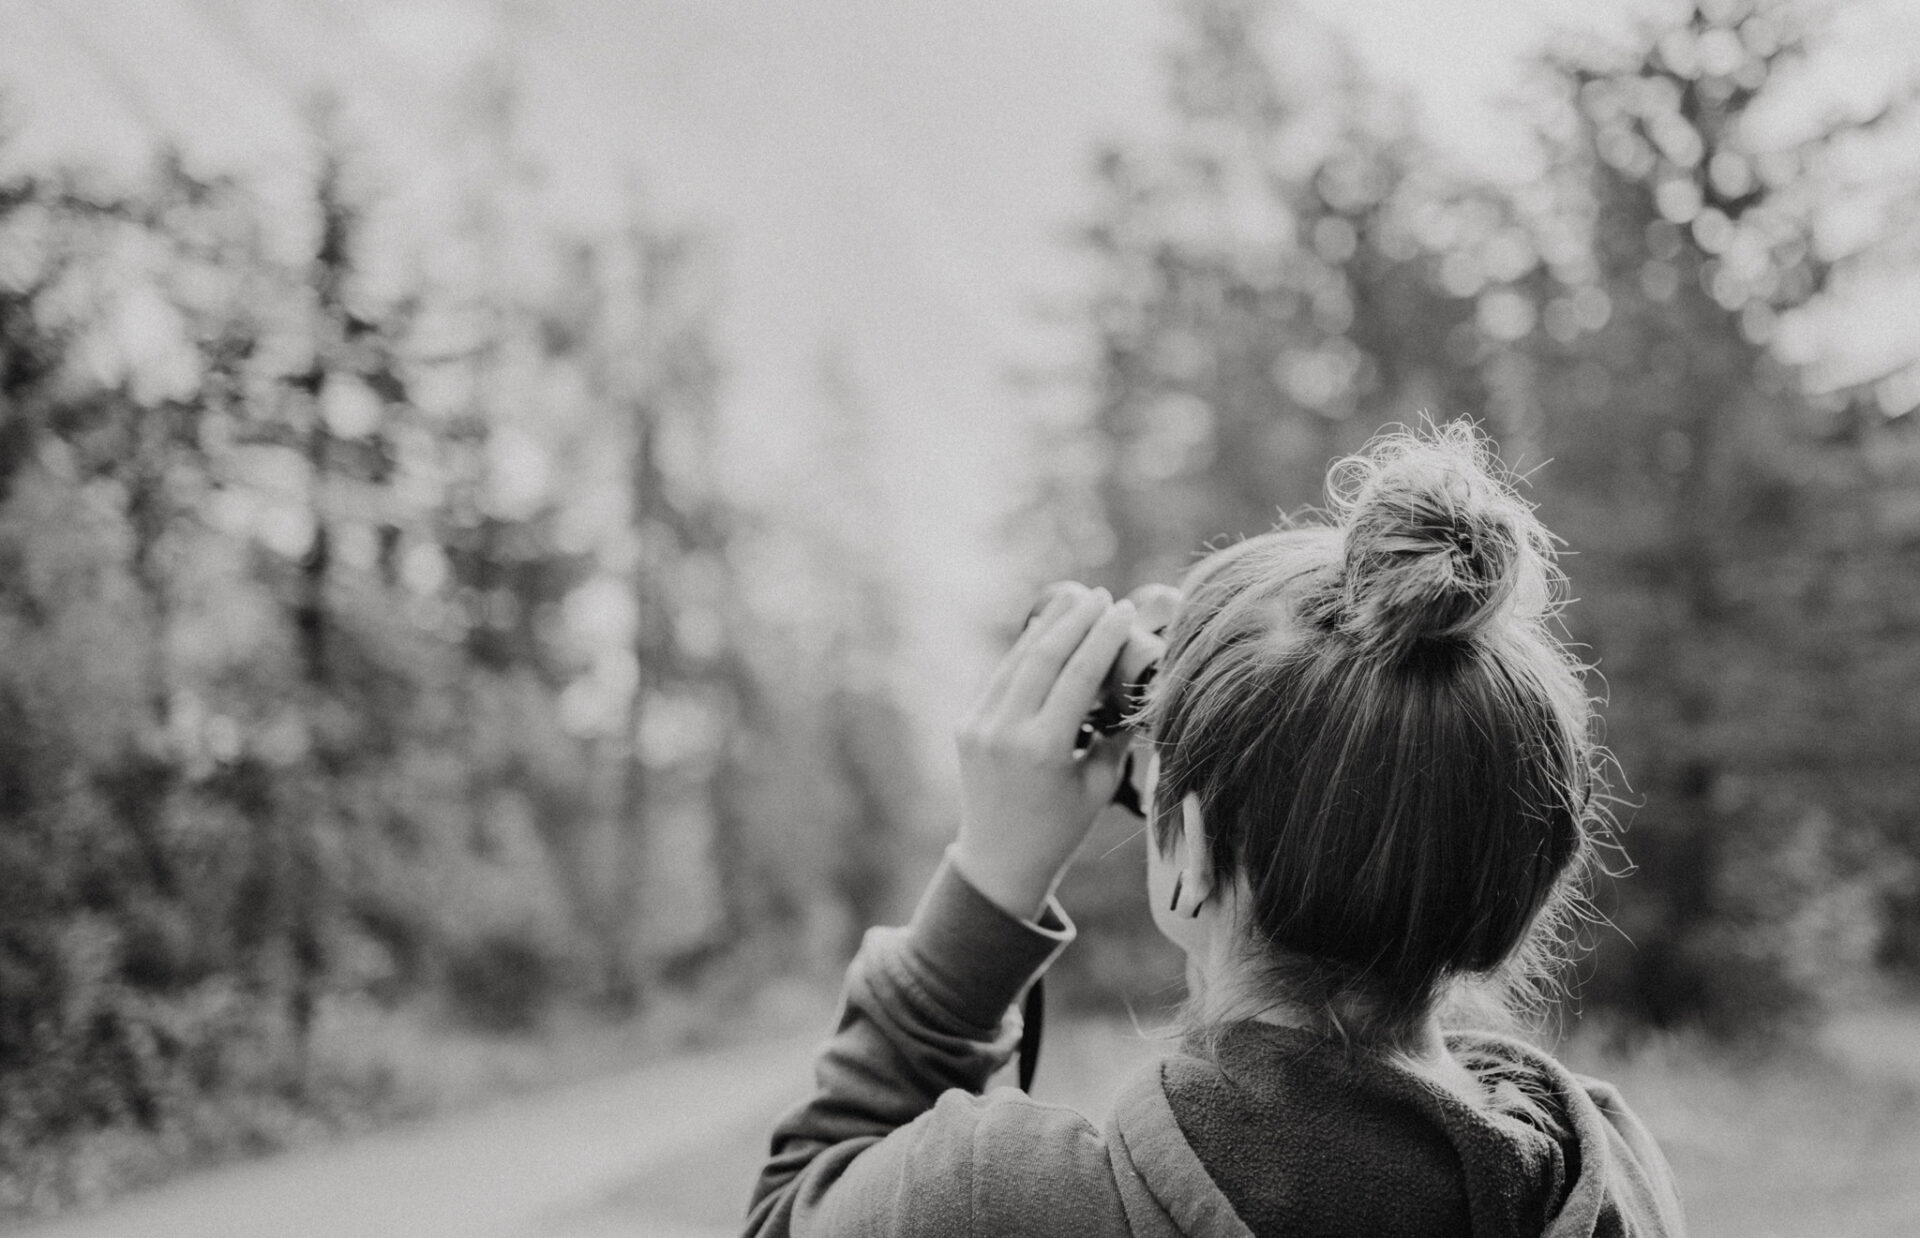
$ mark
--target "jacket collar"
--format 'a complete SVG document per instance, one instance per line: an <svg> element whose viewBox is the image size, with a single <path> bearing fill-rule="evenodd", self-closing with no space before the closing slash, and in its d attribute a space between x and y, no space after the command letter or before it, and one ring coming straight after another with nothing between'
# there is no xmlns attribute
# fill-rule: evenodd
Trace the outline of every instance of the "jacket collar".
<svg viewBox="0 0 1920 1238"><path fill-rule="evenodd" d="M1550 1056L1518 1040L1491 1034L1455 1035L1448 1038L1459 1049L1493 1050L1532 1069L1547 1086L1571 1125L1579 1162L1573 1183L1546 1231L1547 1238L1586 1238L1603 1232L1627 1235L1680 1235L1686 1232L1663 1156L1610 1087L1577 1077ZM1188 1142L1166 1097L1166 1060L1135 1073L1116 1099L1106 1125L1109 1155L1133 1238L1254 1238ZM1475 1215L1476 1230L1491 1219Z"/></svg>
<svg viewBox="0 0 1920 1238"><path fill-rule="evenodd" d="M1164 1063L1158 1063L1137 1073L1116 1099L1107 1126L1109 1153L1134 1238L1254 1238L1187 1142L1168 1103L1163 1084Z"/></svg>

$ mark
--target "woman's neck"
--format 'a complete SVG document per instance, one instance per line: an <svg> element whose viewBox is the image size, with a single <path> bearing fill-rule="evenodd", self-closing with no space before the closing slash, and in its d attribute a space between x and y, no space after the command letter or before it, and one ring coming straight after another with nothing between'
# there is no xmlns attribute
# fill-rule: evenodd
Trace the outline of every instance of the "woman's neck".
<svg viewBox="0 0 1920 1238"><path fill-rule="evenodd" d="M1190 1015L1202 1026L1219 1026L1234 1022L1253 1021L1306 1030L1323 1036L1385 1048L1416 1062L1439 1068L1457 1067L1447 1049L1438 1016L1431 1008L1410 1022L1387 1026L1380 1016L1378 1002L1350 995L1316 1003L1275 984L1275 972L1284 977L1285 967L1261 969L1262 975L1251 974L1253 969L1216 960L1210 968L1190 954L1187 967Z"/></svg>
<svg viewBox="0 0 1920 1238"><path fill-rule="evenodd" d="M1494 1104L1494 1091L1448 1049L1436 1001L1412 1021L1383 1020L1379 1002L1353 995L1317 1002L1289 989L1285 981L1291 969L1305 976L1309 970L1304 961L1294 970L1283 960L1263 966L1249 964L1232 952L1221 952L1203 960L1190 953L1187 968L1190 1018L1202 1028L1219 1028L1231 1023L1250 1021L1301 1029L1325 1038L1363 1045L1392 1054L1406 1068L1469 1105L1480 1109Z"/></svg>

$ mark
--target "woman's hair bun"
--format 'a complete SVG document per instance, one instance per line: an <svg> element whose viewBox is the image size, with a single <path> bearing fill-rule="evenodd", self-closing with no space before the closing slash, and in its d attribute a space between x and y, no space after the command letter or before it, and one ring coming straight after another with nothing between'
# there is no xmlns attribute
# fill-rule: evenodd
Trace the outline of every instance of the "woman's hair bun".
<svg viewBox="0 0 1920 1238"><path fill-rule="evenodd" d="M1335 579L1323 600L1321 617L1363 646L1392 658L1433 643L1468 643L1481 634L1520 594L1545 600L1551 553L1545 530L1513 488L1488 439L1469 422L1454 422L1417 432L1401 431L1377 439L1365 452L1335 464L1329 479L1330 498L1344 541Z"/></svg>

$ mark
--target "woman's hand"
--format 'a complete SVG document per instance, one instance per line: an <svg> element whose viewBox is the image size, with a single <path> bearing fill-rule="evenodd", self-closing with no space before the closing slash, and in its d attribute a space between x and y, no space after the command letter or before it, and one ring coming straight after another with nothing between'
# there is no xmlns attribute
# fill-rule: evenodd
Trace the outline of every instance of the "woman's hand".
<svg viewBox="0 0 1920 1238"><path fill-rule="evenodd" d="M1075 742L1082 719L1093 706L1106 675L1128 639L1134 620L1134 604L1076 584L1059 588L1000 663L958 734L962 809L955 861L963 875L998 906L1023 919L1032 919L1044 905L1073 854L1116 789L1128 738L1125 734L1097 737L1090 747L1076 755Z"/></svg>

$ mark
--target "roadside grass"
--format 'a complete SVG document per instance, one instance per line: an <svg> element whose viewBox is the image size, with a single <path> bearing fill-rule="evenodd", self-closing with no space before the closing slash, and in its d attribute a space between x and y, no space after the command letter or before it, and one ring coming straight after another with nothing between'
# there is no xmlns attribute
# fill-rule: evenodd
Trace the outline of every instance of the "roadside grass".
<svg viewBox="0 0 1920 1238"><path fill-rule="evenodd" d="M1859 1010L1837 1016L1814 1046L1742 1060L1683 1036L1654 1039L1623 1055L1577 1039L1562 1052L1573 1068L1612 1080L1662 1144L1679 1182L1691 1233L1698 1238L1909 1238L1920 1233L1920 1008Z"/></svg>

